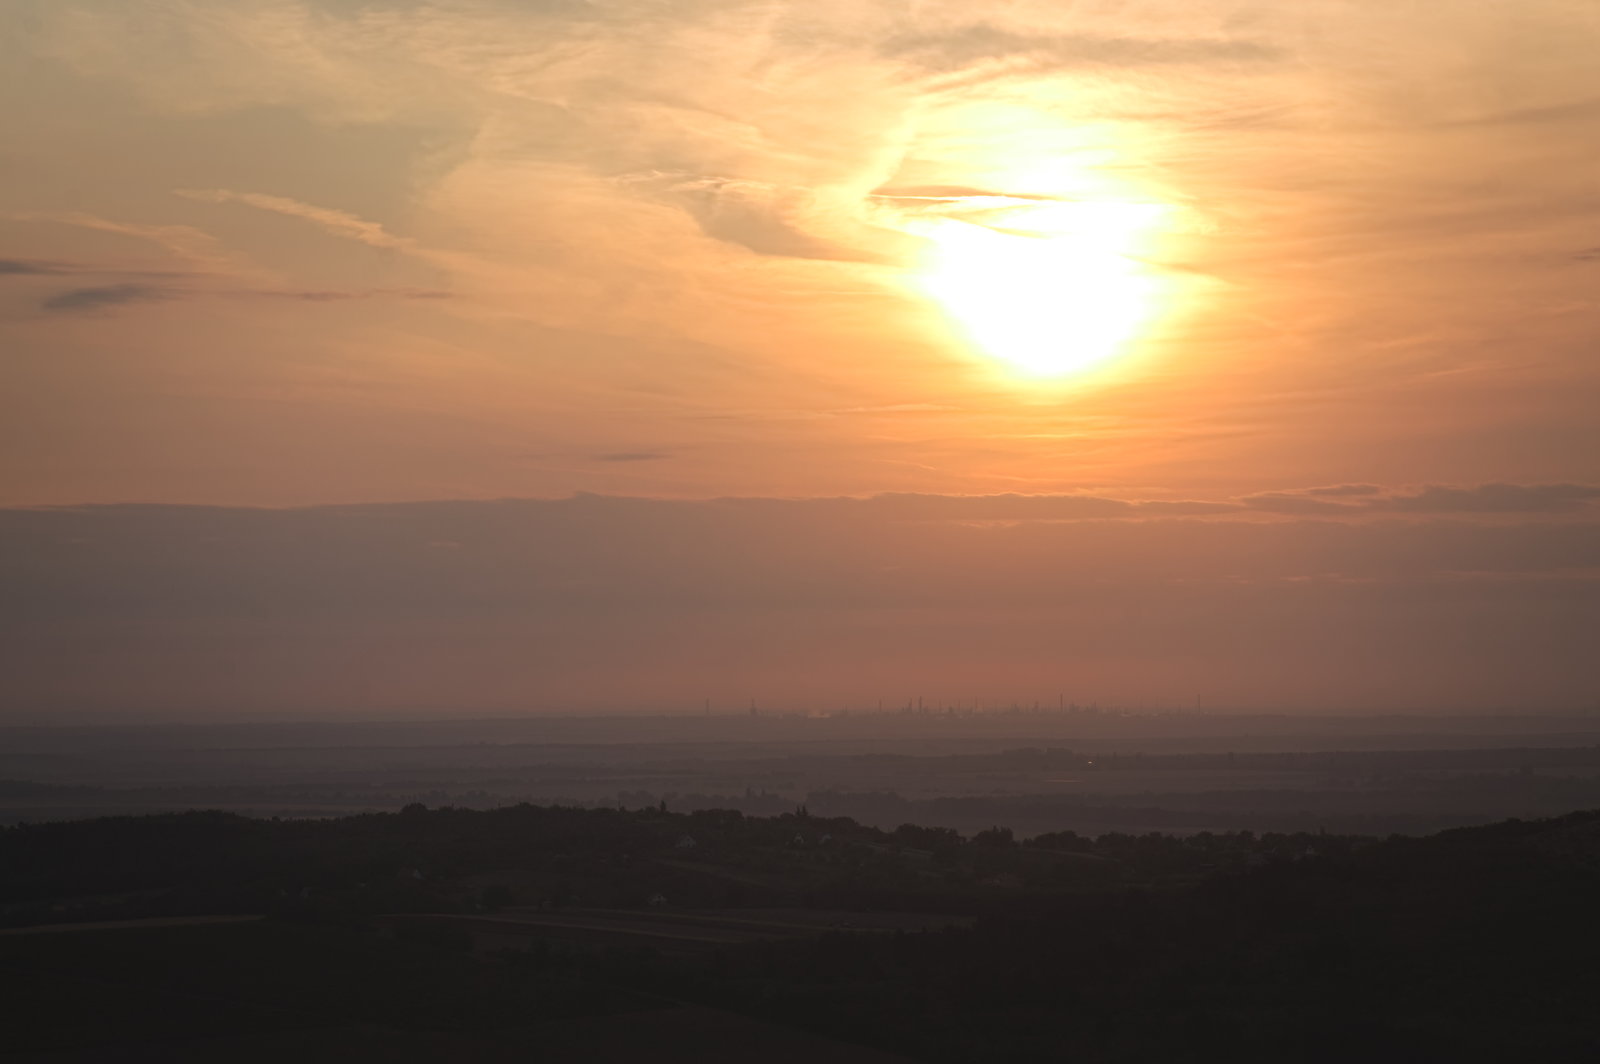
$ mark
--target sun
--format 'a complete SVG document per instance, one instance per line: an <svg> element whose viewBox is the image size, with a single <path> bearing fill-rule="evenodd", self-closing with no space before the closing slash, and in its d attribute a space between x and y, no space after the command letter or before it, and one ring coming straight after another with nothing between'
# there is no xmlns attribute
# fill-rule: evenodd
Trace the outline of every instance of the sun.
<svg viewBox="0 0 1600 1064"><path fill-rule="evenodd" d="M927 252L915 282L940 306L972 346L1028 378L1072 376L1103 364L1123 353L1161 309L1161 279L1138 256L1161 226L1166 210L1161 205L1119 202L1069 202L996 196L971 196L947 203L942 210L910 220L906 228L927 240Z"/></svg>

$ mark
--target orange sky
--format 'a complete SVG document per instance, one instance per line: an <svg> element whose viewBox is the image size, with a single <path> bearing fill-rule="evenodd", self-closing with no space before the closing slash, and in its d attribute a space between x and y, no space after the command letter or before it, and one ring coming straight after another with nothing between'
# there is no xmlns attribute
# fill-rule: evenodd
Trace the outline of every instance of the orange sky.
<svg viewBox="0 0 1600 1064"><path fill-rule="evenodd" d="M0 7L0 152L4 405L4 503L27 504L120 500L263 504L611 493L679 496L1108 490L1157 498L1359 481L1398 484L1593 480L1600 227L1599 11L1589 2L1009 3L979 20L970 4L303 0L9 0ZM1150 292L1131 340L1095 373L1041 382L1009 371L929 291L929 197L946 228L1000 244L954 279L959 292L985 277L1046 343L1068 350L1103 326L1104 273L1136 273ZM1146 208L1132 235L994 236L1018 220L980 196L1079 211L1092 221ZM1080 257L1052 279L1052 250Z"/></svg>
<svg viewBox="0 0 1600 1064"><path fill-rule="evenodd" d="M1215 565L1171 580L1498 580L1528 581L1527 631L1556 637L1593 611L1594 558L1546 554L1550 537L1594 535L1600 440L1600 10L1592 0L1019 1L978 6L942 0L0 0L0 508L116 503L278 508L602 494L647 499L1066 496L1064 512L934 517L1076 538L1073 521L1151 526L1147 554L1116 572L1160 569L1191 535L1234 535L1240 551L1268 526L1295 540L1294 565L1267 575ZM1157 658L1133 625L1097 658L1103 689L1188 698L1196 677L1262 701L1291 697L1295 679L1342 674L1335 643L1305 635L1303 665L1251 688L1244 649L1215 670L1170 640L1160 682L1128 679ZM36 594L124 579L160 598L150 557L63 563L17 509L3 527ZM1431 672L1395 690L1349 686L1353 702L1435 702L1522 684L1509 658L1491 676L1442 683L1445 643ZM1382 574L1343 569L1311 548L1329 521L1398 550ZM1476 601L1483 625L1451 644L1489 669L1515 612L1490 598ZM1053 680L1049 654L1020 636L968 664ZM1544 663L1548 698L1588 705L1592 686L1576 651ZM1461 535L1509 535L1496 561L1440 567ZM19 612L10 619L71 658L81 617L52 637ZM482 681L485 706L524 697L527 678ZM431 672L441 692L500 666ZM283 698L344 698L322 678ZM1377 599L1339 622L1373 633ZM277 556L255 576L267 587L294 567ZM390 514L424 544L417 510ZM732 549L783 553L760 535ZM871 609L910 609L905 588ZM173 620L151 603L145 635ZM852 534L892 557L877 530Z"/></svg>

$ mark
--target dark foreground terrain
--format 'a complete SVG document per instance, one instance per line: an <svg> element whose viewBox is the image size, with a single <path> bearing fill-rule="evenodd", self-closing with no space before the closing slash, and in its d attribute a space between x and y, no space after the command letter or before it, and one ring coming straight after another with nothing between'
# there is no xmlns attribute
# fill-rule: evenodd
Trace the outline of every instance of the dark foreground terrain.
<svg viewBox="0 0 1600 1064"><path fill-rule="evenodd" d="M477 811L413 805L400 812L315 820L271 820L204 812L17 826L0 831L0 995L8 1015L0 1051L17 1060L776 1061L1554 1061L1599 1059L1600 812L1383 839L1326 833L1044 834L1020 844L1002 827L973 834L907 825L891 832L798 811L778 816L533 806Z"/></svg>

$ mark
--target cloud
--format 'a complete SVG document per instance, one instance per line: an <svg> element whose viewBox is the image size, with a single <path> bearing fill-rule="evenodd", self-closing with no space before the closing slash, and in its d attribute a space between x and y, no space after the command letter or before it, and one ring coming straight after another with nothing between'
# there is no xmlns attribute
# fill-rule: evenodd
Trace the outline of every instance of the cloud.
<svg viewBox="0 0 1600 1064"><path fill-rule="evenodd" d="M414 241L389 234L383 226L344 211L307 204L290 198L266 194L215 189L211 190L179 189L175 194L193 200L218 204L236 203L312 222L331 234L355 240L373 247L395 250L409 249L414 246Z"/></svg>
<svg viewBox="0 0 1600 1064"><path fill-rule="evenodd" d="M1546 105L1499 110L1458 120L1448 124L1463 126L1492 125L1511 125L1528 126L1551 125L1590 121L1600 117L1600 96L1589 96L1584 98Z"/></svg>
<svg viewBox="0 0 1600 1064"><path fill-rule="evenodd" d="M1103 65L1124 67L1208 63L1258 63L1279 60L1283 53L1275 46L1242 39L1176 38L1017 32L985 21L934 33L906 34L890 38L880 48L885 55L908 61L932 73L946 73L967 69L986 62L1019 61L1057 68Z"/></svg>
<svg viewBox="0 0 1600 1064"><path fill-rule="evenodd" d="M318 303L389 299L406 300L439 300L451 298L450 293L423 289L285 289L261 287L225 287L197 285L182 288L127 282L73 289L44 299L40 304L41 309L57 313L94 312L133 304L182 300L231 299L263 299Z"/></svg>
<svg viewBox="0 0 1600 1064"><path fill-rule="evenodd" d="M1093 496L1004 494L967 496L909 493L885 493L864 501L862 506L894 515L898 519L980 521L1057 520L1129 516L1135 512L1137 504L1124 500Z"/></svg>
<svg viewBox="0 0 1600 1064"><path fill-rule="evenodd" d="M603 453L594 456L598 461L624 463L657 461L669 459L673 456L669 452L647 451L624 451Z"/></svg>
<svg viewBox="0 0 1600 1064"><path fill-rule="evenodd" d="M1245 507L1270 513L1289 514L1321 514L1349 512L1349 507L1312 498L1305 494L1289 492L1267 492L1243 497L1240 501Z"/></svg>
<svg viewBox="0 0 1600 1064"><path fill-rule="evenodd" d="M10 219L25 221L45 221L124 236L156 244L174 256L208 272L231 272L235 267L234 260L215 237L193 226L177 224L169 225L132 223L109 219L85 212L66 212L62 213L23 213L10 215Z"/></svg>
<svg viewBox="0 0 1600 1064"><path fill-rule="evenodd" d="M1133 504L1140 516L1174 517L1181 516L1205 516L1236 513L1240 510L1239 506L1233 503L1196 500L1143 500Z"/></svg>
<svg viewBox="0 0 1600 1064"><path fill-rule="evenodd" d="M0 259L0 276L46 276L72 272L69 267L59 263L31 260Z"/></svg>
<svg viewBox="0 0 1600 1064"><path fill-rule="evenodd" d="M209 274L189 270L128 268L120 264L107 262L72 262L41 260L0 259L0 277L100 276L104 277L167 281L188 281L205 279Z"/></svg>
<svg viewBox="0 0 1600 1064"><path fill-rule="evenodd" d="M623 176L618 182L634 191L651 190L659 199L684 210L707 236L766 256L846 262L884 263L893 259L882 250L866 246L867 240L854 243L824 234L818 230L841 227L836 203L831 211L816 189L725 177L651 172ZM879 243L891 235L874 231Z"/></svg>
<svg viewBox="0 0 1600 1064"><path fill-rule="evenodd" d="M220 291L213 294L247 297L258 297L295 300L307 302L331 302L378 299L421 300L442 300L452 298L452 293L438 290L402 288L342 289L276 289L263 288Z"/></svg>
<svg viewBox="0 0 1600 1064"><path fill-rule="evenodd" d="M832 412L842 415L914 414L927 413L945 413L959 411L959 407L949 405L932 403L894 403L881 405L843 408Z"/></svg>
<svg viewBox="0 0 1600 1064"><path fill-rule="evenodd" d="M1314 496L1337 497L1346 497L1367 496L1379 494L1382 490L1380 486L1369 484L1344 484L1309 488L1305 493Z"/></svg>
<svg viewBox="0 0 1600 1064"><path fill-rule="evenodd" d="M1600 500L1600 487L1568 483L1523 485L1495 483L1469 488L1430 486L1411 494L1396 495L1369 501L1366 505L1373 509L1415 513L1465 513L1498 514L1563 513L1583 509Z"/></svg>
<svg viewBox="0 0 1600 1064"><path fill-rule="evenodd" d="M1577 512L1600 500L1600 487L1576 484L1488 484L1471 487L1430 486L1414 489L1387 489L1371 484L1348 484L1287 491L1264 492L1242 497L1238 503L1252 510L1289 515L1357 515L1378 513L1451 514L1548 514Z"/></svg>
<svg viewBox="0 0 1600 1064"><path fill-rule="evenodd" d="M90 313L126 305L162 301L172 298L174 293L171 289L136 283L124 283L111 285L77 288L48 297L40 303L41 308L51 312L66 313Z"/></svg>
<svg viewBox="0 0 1600 1064"><path fill-rule="evenodd" d="M958 205L971 200L998 200L1028 202L1054 202L1054 197L1038 195L1023 195L1000 192L995 190L959 185L935 185L931 186L887 186L876 189L870 194L873 199L900 201L923 202L933 205Z"/></svg>

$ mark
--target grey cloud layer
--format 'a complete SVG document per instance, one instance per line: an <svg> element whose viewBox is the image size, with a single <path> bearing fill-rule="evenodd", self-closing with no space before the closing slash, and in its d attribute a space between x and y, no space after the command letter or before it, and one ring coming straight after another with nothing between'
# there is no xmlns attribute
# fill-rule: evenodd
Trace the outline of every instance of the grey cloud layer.
<svg viewBox="0 0 1600 1064"><path fill-rule="evenodd" d="M57 263L32 260L0 259L0 276L39 276L70 272L69 268Z"/></svg>
<svg viewBox="0 0 1600 1064"><path fill-rule="evenodd" d="M450 502L271 510L146 506L0 511L0 663L9 679L2 713L88 709L150 713L531 708L672 703L782 688L829 704L922 683L957 691L1066 690L1187 700L1198 689L1268 705L1585 704L1592 697L1590 636L1600 618L1600 522L1569 517L1508 520L1393 517L1356 521L1164 517L1163 508L1108 499L904 496L863 499L660 501L593 496L547 501ZM1507 492L1465 492L1467 505Z"/></svg>
<svg viewBox="0 0 1600 1064"><path fill-rule="evenodd" d="M38 298L38 309L57 314L101 313L135 305L183 300L222 298L255 298L326 302L372 299L430 300L449 299L452 293L433 289L402 287L380 288L293 288L251 283L251 279L191 270L129 269L109 264L11 259L0 259L0 277L25 278L76 277L82 280L99 279L97 284L81 284Z"/></svg>
<svg viewBox="0 0 1600 1064"><path fill-rule="evenodd" d="M172 290L155 286L133 283L123 283L111 285L94 286L71 289L46 298L40 304L42 309L58 312L92 312L130 304L161 301L172 297Z"/></svg>
<svg viewBox="0 0 1600 1064"><path fill-rule="evenodd" d="M199 287L183 288L127 282L70 289L44 298L39 303L40 309L55 313L95 313L133 305L187 299L226 298L258 298L290 300L316 303L371 299L431 300L451 298L447 292L411 289L288 289Z"/></svg>
<svg viewBox="0 0 1600 1064"><path fill-rule="evenodd" d="M1385 494L1375 485L1344 485L1306 489L1302 491L1267 492L1245 497L1240 502L1246 508L1281 514L1330 515L1372 512L1431 514L1524 514L1563 513L1583 510L1600 501L1600 487L1576 484L1487 484L1469 488L1434 486ZM1329 502L1328 498L1339 498L1347 501Z"/></svg>

